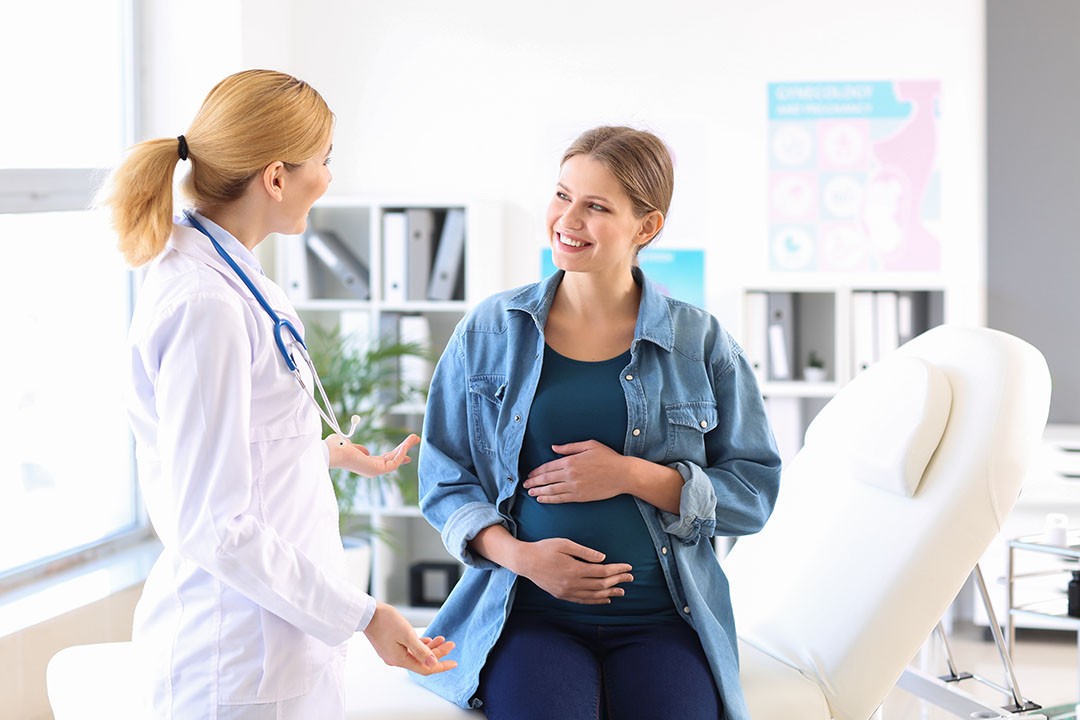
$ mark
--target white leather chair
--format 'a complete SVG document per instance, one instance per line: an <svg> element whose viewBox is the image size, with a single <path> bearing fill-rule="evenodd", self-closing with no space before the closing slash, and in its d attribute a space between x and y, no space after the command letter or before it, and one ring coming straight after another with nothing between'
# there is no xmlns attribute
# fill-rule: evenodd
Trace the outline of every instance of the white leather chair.
<svg viewBox="0 0 1080 720"><path fill-rule="evenodd" d="M739 540L723 563L731 584L747 701L754 720L866 720L875 712L948 608L1011 509L1021 489L1026 463L1037 445L1047 417L1051 385L1045 360L1035 348L1007 334L986 329L942 326L917 337L849 383L810 424L804 447L784 472L775 513L760 533Z"/></svg>

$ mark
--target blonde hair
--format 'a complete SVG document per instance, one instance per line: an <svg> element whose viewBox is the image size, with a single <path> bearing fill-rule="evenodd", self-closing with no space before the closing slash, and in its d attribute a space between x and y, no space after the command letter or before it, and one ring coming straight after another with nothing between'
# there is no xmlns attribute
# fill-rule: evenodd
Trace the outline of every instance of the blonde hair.
<svg viewBox="0 0 1080 720"><path fill-rule="evenodd" d="M210 91L183 138L153 139L137 144L111 175L100 196L100 204L111 206L113 225L119 237L119 247L129 264L137 267L155 258L163 249L172 231L174 172L185 142L191 168L182 185L182 193L199 209L225 204L240 197L252 179L272 162L281 161L291 170L314 156L324 147L331 135L334 117L320 94L307 83L284 73L266 70L248 70L228 76Z"/></svg>
<svg viewBox="0 0 1080 720"><path fill-rule="evenodd" d="M673 162L669 149L661 139L649 132L622 126L600 126L584 132L568 147L563 156L562 163L577 155L584 155L603 164L620 184L632 203L634 215L641 218L653 211L658 211L666 218L670 206L674 184ZM655 234L648 242L639 247L638 251L655 241Z"/></svg>

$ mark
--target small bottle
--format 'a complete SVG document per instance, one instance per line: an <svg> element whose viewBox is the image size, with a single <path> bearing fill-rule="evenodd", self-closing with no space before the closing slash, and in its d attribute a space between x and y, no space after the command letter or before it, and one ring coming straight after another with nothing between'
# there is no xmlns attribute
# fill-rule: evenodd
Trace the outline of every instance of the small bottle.
<svg viewBox="0 0 1080 720"><path fill-rule="evenodd" d="M1067 614L1072 617L1076 617L1080 618L1080 571L1072 571L1072 579L1068 584L1068 603Z"/></svg>

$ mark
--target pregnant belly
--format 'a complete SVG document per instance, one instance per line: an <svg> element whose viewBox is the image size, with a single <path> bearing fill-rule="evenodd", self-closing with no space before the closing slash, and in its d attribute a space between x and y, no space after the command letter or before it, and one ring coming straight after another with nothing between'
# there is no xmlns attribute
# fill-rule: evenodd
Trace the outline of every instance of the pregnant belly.
<svg viewBox="0 0 1080 720"><path fill-rule="evenodd" d="M536 612L551 612L563 617L584 616L582 620L604 622L603 618L649 619L674 616L673 605L664 574L648 529L633 497L624 495L601 501L586 503L542 504L524 494L518 498L515 515L518 525L518 539L531 542L551 538L565 538L605 554L604 563L629 563L632 567L633 582L621 585L626 594L608 605L583 605L555 599L525 579L519 585L515 608Z"/></svg>

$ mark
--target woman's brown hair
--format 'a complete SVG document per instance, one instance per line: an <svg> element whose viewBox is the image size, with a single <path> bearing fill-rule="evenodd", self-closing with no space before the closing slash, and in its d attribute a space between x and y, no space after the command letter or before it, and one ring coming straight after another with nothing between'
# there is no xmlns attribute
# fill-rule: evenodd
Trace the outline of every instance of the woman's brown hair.
<svg viewBox="0 0 1080 720"><path fill-rule="evenodd" d="M575 155L583 155L602 163L621 185L632 203L635 216L642 217L651 212L658 211L666 217L669 209L674 187L674 172L671 154L665 143L652 133L623 126L600 126L584 132L568 147L563 156L562 164ZM638 249L651 244L655 236Z"/></svg>

